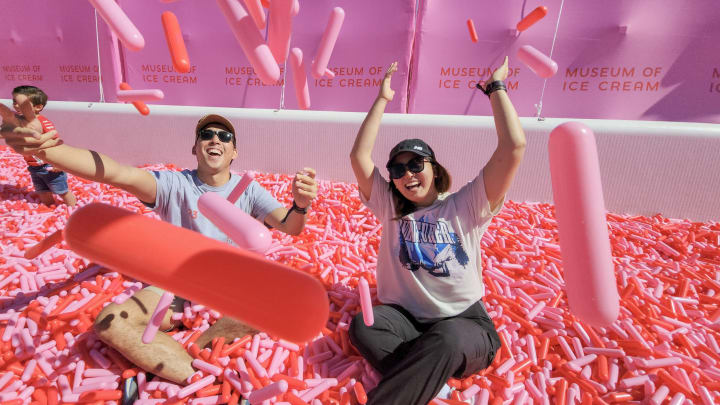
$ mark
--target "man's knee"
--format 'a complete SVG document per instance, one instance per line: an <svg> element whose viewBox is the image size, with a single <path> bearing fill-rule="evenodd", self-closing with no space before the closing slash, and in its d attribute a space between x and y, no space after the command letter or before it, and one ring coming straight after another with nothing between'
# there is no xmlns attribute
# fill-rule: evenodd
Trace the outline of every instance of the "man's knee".
<svg viewBox="0 0 720 405"><path fill-rule="evenodd" d="M195 343L200 349L207 348L212 348L212 341L216 338L223 337L226 342L231 342L236 338L241 338L247 335L253 335L261 331L230 317L224 316L218 320L204 332L200 336Z"/></svg>
<svg viewBox="0 0 720 405"><path fill-rule="evenodd" d="M133 313L132 309L125 305L113 303L111 302L102 309L94 321L93 328L96 334L104 341L113 340L113 336L120 334L125 334L133 328L144 327L141 317Z"/></svg>
<svg viewBox="0 0 720 405"><path fill-rule="evenodd" d="M94 331L103 340L114 332L112 331L118 328L119 324L124 323L121 313L127 318L128 314L119 308L120 306L114 303L111 303L104 307L98 315L94 322L93 327Z"/></svg>

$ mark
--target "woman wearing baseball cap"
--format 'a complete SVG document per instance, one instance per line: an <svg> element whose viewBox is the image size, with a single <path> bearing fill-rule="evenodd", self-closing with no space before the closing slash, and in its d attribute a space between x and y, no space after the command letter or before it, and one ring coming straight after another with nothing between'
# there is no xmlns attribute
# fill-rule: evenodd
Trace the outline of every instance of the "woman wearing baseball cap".
<svg viewBox="0 0 720 405"><path fill-rule="evenodd" d="M391 76L398 69L395 62L387 70L377 98L359 130L350 157L362 200L383 223L383 235L378 253L377 272L377 296L382 305L373 307L374 325L364 325L361 313L351 322L350 339L357 349L382 376L381 382L368 395L368 404L426 404L437 395L449 377L467 377L489 366L500 347L500 339L481 299L484 294L480 240L492 219L501 209L507 192L523 158L526 142L517 114L509 98L503 81L508 75L508 58L479 89L489 96L498 135L498 146L490 159L474 180L450 195L451 176L438 161L432 148L420 139L404 139L390 151L386 166L391 181L386 181L372 160L371 155L385 106L393 99L394 91L390 88Z"/></svg>

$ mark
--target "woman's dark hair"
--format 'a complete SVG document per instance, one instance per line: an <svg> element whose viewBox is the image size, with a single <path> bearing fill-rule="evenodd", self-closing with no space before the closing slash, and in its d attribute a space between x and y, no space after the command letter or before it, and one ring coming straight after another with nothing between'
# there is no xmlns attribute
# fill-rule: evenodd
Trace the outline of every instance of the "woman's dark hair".
<svg viewBox="0 0 720 405"><path fill-rule="evenodd" d="M391 179L389 183L389 187L392 194L392 199L394 204L396 217L394 219L398 219L413 212L417 209L416 205L411 201L404 197ZM438 193L443 193L449 191L451 184L451 177L448 171L438 162L431 160L430 163L433 169L434 185Z"/></svg>

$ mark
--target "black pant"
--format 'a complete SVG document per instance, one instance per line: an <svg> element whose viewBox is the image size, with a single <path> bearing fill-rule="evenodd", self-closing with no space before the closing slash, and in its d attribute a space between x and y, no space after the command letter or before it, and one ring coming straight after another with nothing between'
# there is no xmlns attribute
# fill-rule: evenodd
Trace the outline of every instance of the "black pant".
<svg viewBox="0 0 720 405"><path fill-rule="evenodd" d="M351 342L371 365L382 375L381 381L368 395L368 404L425 405L436 396L449 377L464 378L489 366L501 345L499 337L481 301L478 301L462 313L454 317L418 321L400 305L382 305L373 307L374 323L371 327L365 326L361 312L352 319L349 332Z"/></svg>

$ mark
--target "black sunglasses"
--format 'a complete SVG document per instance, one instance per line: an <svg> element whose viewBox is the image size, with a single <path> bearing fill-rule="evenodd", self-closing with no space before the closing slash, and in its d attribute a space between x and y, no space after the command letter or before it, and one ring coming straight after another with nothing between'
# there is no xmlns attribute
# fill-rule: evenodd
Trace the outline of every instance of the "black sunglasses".
<svg viewBox="0 0 720 405"><path fill-rule="evenodd" d="M400 163L388 164L387 167L391 179L398 179L403 177L408 170L412 173L418 173L424 171L424 165L426 158L419 156L409 160L406 164Z"/></svg>
<svg viewBox="0 0 720 405"><path fill-rule="evenodd" d="M203 129L198 132L197 137L204 141L211 140L216 134L220 141L224 143L228 143L232 141L234 137L234 134L230 132L222 130L216 131L209 129Z"/></svg>

